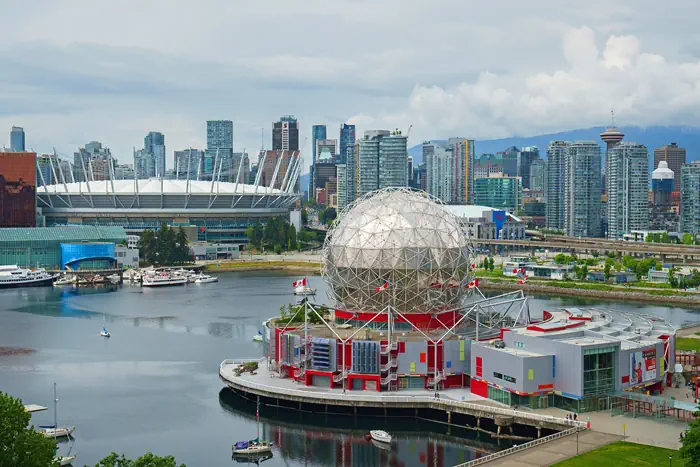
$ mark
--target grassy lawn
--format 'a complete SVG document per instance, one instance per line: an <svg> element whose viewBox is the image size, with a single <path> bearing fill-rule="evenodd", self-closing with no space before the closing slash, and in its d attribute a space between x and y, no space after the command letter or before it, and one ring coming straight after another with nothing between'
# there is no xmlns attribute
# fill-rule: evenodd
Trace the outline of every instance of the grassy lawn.
<svg viewBox="0 0 700 467"><path fill-rule="evenodd" d="M680 458L679 452L674 450L663 448L637 444L621 441L610 444L576 457L553 465L557 467L589 467L646 466L661 467L669 465L669 456L673 456L672 463L672 467L683 467L687 464Z"/></svg>
<svg viewBox="0 0 700 467"><path fill-rule="evenodd" d="M267 269L285 267L293 267L314 269L320 267L320 263L311 261L307 262L303 261L233 261L231 262L224 262L213 264L209 264L205 266L205 270L214 272L218 270L228 270L243 269L247 270L256 269Z"/></svg>
<svg viewBox="0 0 700 467"><path fill-rule="evenodd" d="M684 337L676 337L676 350L700 351L700 339Z"/></svg>

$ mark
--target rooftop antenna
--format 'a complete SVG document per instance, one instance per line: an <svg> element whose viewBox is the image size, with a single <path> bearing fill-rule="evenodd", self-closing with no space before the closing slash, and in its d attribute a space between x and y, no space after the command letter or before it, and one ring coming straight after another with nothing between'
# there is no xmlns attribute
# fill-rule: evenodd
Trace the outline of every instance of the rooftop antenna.
<svg viewBox="0 0 700 467"><path fill-rule="evenodd" d="M614 110L611 109L611 113L612 127L615 127L615 117Z"/></svg>
<svg viewBox="0 0 700 467"><path fill-rule="evenodd" d="M264 128L265 127L261 128L261 153L264 149Z"/></svg>

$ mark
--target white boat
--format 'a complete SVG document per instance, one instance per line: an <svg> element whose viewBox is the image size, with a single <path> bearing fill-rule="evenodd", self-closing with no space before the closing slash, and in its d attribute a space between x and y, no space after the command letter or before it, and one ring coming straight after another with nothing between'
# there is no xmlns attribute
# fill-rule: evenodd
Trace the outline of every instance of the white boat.
<svg viewBox="0 0 700 467"><path fill-rule="evenodd" d="M187 276L177 276L166 273L160 273L158 274L150 274L143 277L142 285L145 287L159 287L168 286L185 285L187 282Z"/></svg>
<svg viewBox="0 0 700 467"><path fill-rule="evenodd" d="M294 295L314 295L316 292L316 290L311 288L307 286L299 286L294 289Z"/></svg>
<svg viewBox="0 0 700 467"><path fill-rule="evenodd" d="M40 431L43 436L56 439L61 438L66 438L71 436L75 429L75 427L59 427L57 424L57 404L58 400L56 396L56 383L54 383L54 424L49 426L40 426Z"/></svg>
<svg viewBox="0 0 700 467"><path fill-rule="evenodd" d="M266 454L272 452L272 444L264 441L255 443L251 441L247 442L239 442L234 445L233 450L233 455L238 455L249 456Z"/></svg>
<svg viewBox="0 0 700 467"><path fill-rule="evenodd" d="M105 329L107 328L102 328L104 329L100 332L100 336L103 337L107 337L107 338L111 337L111 334Z"/></svg>
<svg viewBox="0 0 700 467"><path fill-rule="evenodd" d="M58 287L59 286L72 285L73 283L73 279L65 276L61 276L56 280L54 281L53 285Z"/></svg>
<svg viewBox="0 0 700 467"><path fill-rule="evenodd" d="M120 276L117 274L113 274L107 277L107 278L110 282L114 283L118 283L120 280Z"/></svg>
<svg viewBox="0 0 700 467"><path fill-rule="evenodd" d="M209 283L218 282L218 277L216 276L211 276L203 274L201 274L195 279L195 283Z"/></svg>
<svg viewBox="0 0 700 467"><path fill-rule="evenodd" d="M370 430L370 435L373 440L384 443L391 443L392 437L387 432L380 430L372 430L371 432Z"/></svg>
<svg viewBox="0 0 700 467"><path fill-rule="evenodd" d="M61 438L70 437L74 431L76 427L60 427L58 428L47 428L41 429L41 433L48 438Z"/></svg>
<svg viewBox="0 0 700 467"><path fill-rule="evenodd" d="M77 455L70 455L68 456L64 456L56 457L56 459L61 467L68 466L72 465L72 462L76 459Z"/></svg>
<svg viewBox="0 0 700 467"><path fill-rule="evenodd" d="M37 286L50 286L57 277L49 273L42 269L38 269L34 270L21 268L15 265L8 265L4 266L0 266L0 288L30 287Z"/></svg>
<svg viewBox="0 0 700 467"><path fill-rule="evenodd" d="M263 341L263 336L261 331L259 329L258 334L257 334L253 337L253 341L259 342Z"/></svg>

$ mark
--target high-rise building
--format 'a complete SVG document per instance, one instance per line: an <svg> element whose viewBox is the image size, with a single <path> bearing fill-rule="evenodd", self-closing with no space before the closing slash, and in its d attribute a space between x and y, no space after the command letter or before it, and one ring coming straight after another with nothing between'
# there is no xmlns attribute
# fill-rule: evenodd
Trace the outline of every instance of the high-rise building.
<svg viewBox="0 0 700 467"><path fill-rule="evenodd" d="M447 204L454 204L463 205L473 198L475 172L474 149L474 141L461 138L451 138L447 141L428 141L423 143L423 157L426 167L426 186L429 193L437 197Z"/></svg>
<svg viewBox="0 0 700 467"><path fill-rule="evenodd" d="M486 178L494 176L503 176L504 172L502 154L504 153L490 154L482 154L475 160L474 179L482 178Z"/></svg>
<svg viewBox="0 0 700 467"><path fill-rule="evenodd" d="M136 151L134 155L134 169L138 179L146 179L155 177L156 169L156 161L153 154L145 149L141 149Z"/></svg>
<svg viewBox="0 0 700 467"><path fill-rule="evenodd" d="M282 116L279 121L273 123L272 138L272 150L299 151L299 134L298 123L296 117L291 115Z"/></svg>
<svg viewBox="0 0 700 467"><path fill-rule="evenodd" d="M520 151L516 146L512 146L507 148L504 152L500 153L503 163L503 172L505 176L515 177L518 176L518 162L520 155Z"/></svg>
<svg viewBox="0 0 700 467"><path fill-rule="evenodd" d="M312 125L312 164L314 164L316 160L317 156L317 141L322 140L327 140L327 129L326 125Z"/></svg>
<svg viewBox="0 0 700 467"><path fill-rule="evenodd" d="M342 124L340 125L339 146L338 150L339 158L341 163L346 163L348 151L354 149L356 142L356 130L355 125Z"/></svg>
<svg viewBox="0 0 700 467"><path fill-rule="evenodd" d="M609 152L619 143L624 139L624 135L615 125L613 116L612 126L606 128L606 130L600 134L601 139L605 142L606 146L605 161L605 175L608 171ZM603 191L607 191L607 186L605 186Z"/></svg>
<svg viewBox="0 0 700 467"><path fill-rule="evenodd" d="M284 151L262 150L259 155L257 168L260 173L259 186L270 187L277 189L282 189L284 184L286 190L286 186L291 183L294 176L288 169L292 166L296 166L301 163L299 151ZM298 177L295 182L295 190L298 191Z"/></svg>
<svg viewBox="0 0 700 467"><path fill-rule="evenodd" d="M531 162L530 168L530 172L529 176L530 182L530 192L539 192L543 194L546 192L547 180L547 162L542 159L537 159Z"/></svg>
<svg viewBox="0 0 700 467"><path fill-rule="evenodd" d="M91 141L74 153L73 174L75 181L100 180L110 179L113 173L110 170L110 163L114 167L114 162L110 150L97 141Z"/></svg>
<svg viewBox="0 0 700 467"><path fill-rule="evenodd" d="M568 144L566 141L551 141L548 146L547 153L546 172L547 180L545 192L546 204L546 216L547 228L559 230L564 230L565 226L565 215L564 210L565 196L564 192L565 180L565 166Z"/></svg>
<svg viewBox="0 0 700 467"><path fill-rule="evenodd" d="M337 139L321 139L316 142L316 148L315 161L318 161L324 154L324 158L335 158L337 153L336 151L337 145Z"/></svg>
<svg viewBox="0 0 700 467"><path fill-rule="evenodd" d="M700 235L700 161L695 161L681 166L681 191L680 218L680 226L681 232Z"/></svg>
<svg viewBox="0 0 700 467"><path fill-rule="evenodd" d="M174 151L175 179L187 179L189 173L189 180L197 180L197 176L198 174L204 159L204 151L197 149L188 148L180 151Z"/></svg>
<svg viewBox="0 0 700 467"><path fill-rule="evenodd" d="M230 170L233 153L233 124L231 120L212 120L207 122L207 145L200 170L200 180L211 180L214 178L221 181L228 181L231 176Z"/></svg>
<svg viewBox="0 0 700 467"><path fill-rule="evenodd" d="M342 175L340 167L338 170L338 207L341 209L355 201L357 194L357 183L359 175L359 167L357 161L357 155L359 151L359 142L351 145L347 145L345 157L346 162L343 164Z"/></svg>
<svg viewBox="0 0 700 467"><path fill-rule="evenodd" d="M22 127L13 126L10 133L10 148L12 152L25 152L25 133Z"/></svg>
<svg viewBox="0 0 700 467"><path fill-rule="evenodd" d="M0 227L36 227L36 153L30 152L10 152L8 153L0 153Z"/></svg>
<svg viewBox="0 0 700 467"><path fill-rule="evenodd" d="M631 142L620 142L610 149L607 154L607 170L606 175L607 197L607 215L608 225L607 238L614 240L621 238L623 234L636 230L648 230L649 224L648 192L649 178L649 152L645 146Z"/></svg>
<svg viewBox="0 0 700 467"><path fill-rule="evenodd" d="M379 144L379 157L378 172L379 188L396 187L408 187L407 165L408 161L407 144L407 137L403 136L399 133L395 133L381 138Z"/></svg>
<svg viewBox="0 0 700 467"><path fill-rule="evenodd" d="M684 148L678 147L677 143L674 142L669 145L665 145L659 148L654 148L654 156L653 167L658 167L659 161L666 161L668 165L668 168L674 172L674 189L679 190L681 186L681 166L686 163L686 149Z"/></svg>
<svg viewBox="0 0 700 467"><path fill-rule="evenodd" d="M337 205L338 209L341 209L348 205L347 198L347 193L346 180L347 182L346 164L340 163L336 165L337 181Z"/></svg>
<svg viewBox="0 0 700 467"><path fill-rule="evenodd" d="M491 207L497 209L512 212L519 211L522 207L522 183L520 177L499 176L499 177L482 178L474 180L475 188L474 205Z"/></svg>
<svg viewBox="0 0 700 467"><path fill-rule="evenodd" d="M366 131L363 139L359 140L358 147L358 162L357 195L360 196L371 191L387 187L403 187L408 186L407 166L408 159L407 148L407 138L398 132L391 133L385 130L375 130L373 131Z"/></svg>
<svg viewBox="0 0 700 467"><path fill-rule="evenodd" d="M668 168L668 163L664 160L658 162L658 167L652 172L652 202L654 206L666 208L670 208L672 204L672 194L674 190L674 172Z"/></svg>
<svg viewBox="0 0 700 467"><path fill-rule="evenodd" d="M518 166L518 174L522 179L523 188L531 189L530 168L533 162L540 159L539 148L535 146L523 147L520 152L520 160Z"/></svg>
<svg viewBox="0 0 700 467"><path fill-rule="evenodd" d="M154 166L154 177L164 177L166 170L166 151L164 137L163 133L150 131L144 139L144 151L152 155Z"/></svg>
<svg viewBox="0 0 700 467"><path fill-rule="evenodd" d="M564 169L564 227L568 236L599 237L601 233L601 147L593 141L576 141L567 145Z"/></svg>
<svg viewBox="0 0 700 467"><path fill-rule="evenodd" d="M247 152L234 152L232 156L231 162L229 182L236 183L246 184L250 173L250 160Z"/></svg>

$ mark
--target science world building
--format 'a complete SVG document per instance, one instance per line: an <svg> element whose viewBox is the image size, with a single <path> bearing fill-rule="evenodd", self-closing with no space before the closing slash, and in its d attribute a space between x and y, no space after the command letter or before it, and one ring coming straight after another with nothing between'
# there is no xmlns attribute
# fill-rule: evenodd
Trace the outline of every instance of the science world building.
<svg viewBox="0 0 700 467"><path fill-rule="evenodd" d="M323 251L322 274L329 286L329 307L305 299L288 314L268 321L264 332L271 369L280 378L293 379L301 385L359 391L445 390L451 388L469 388L470 393L511 405L538 407L553 405L583 411L604 408L620 391L661 392L673 369L675 329L660 318L595 309L564 308L532 314L522 291L487 297L479 290L470 240L458 218L448 208L424 192L390 188L366 194L339 214L339 220L327 233Z"/></svg>

